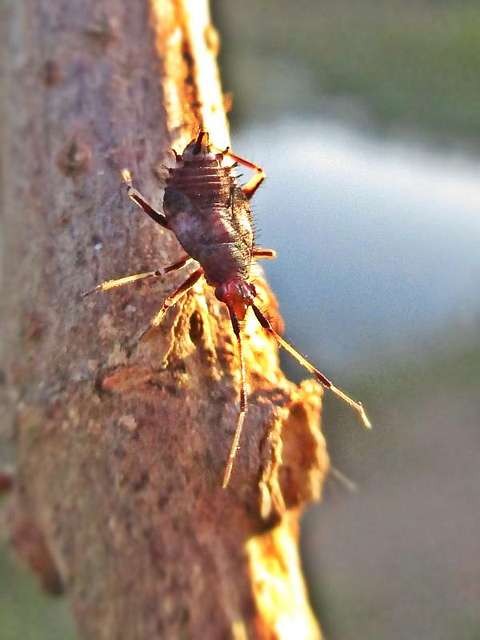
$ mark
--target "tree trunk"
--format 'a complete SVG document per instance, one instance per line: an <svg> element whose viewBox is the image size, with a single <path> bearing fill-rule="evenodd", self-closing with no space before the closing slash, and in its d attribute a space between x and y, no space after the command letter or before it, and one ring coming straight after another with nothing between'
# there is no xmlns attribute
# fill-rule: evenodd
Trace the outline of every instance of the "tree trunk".
<svg viewBox="0 0 480 640"><path fill-rule="evenodd" d="M97 639L196 638L319 638L319 632L308 605L298 558L297 537L299 510L306 501L318 498L328 459L318 423L321 389L311 380L296 388L279 371L276 347L253 320L247 321L245 355L249 374L250 408L230 487L222 491L221 481L238 411L239 370L236 349L226 309L201 285L170 313L161 328L144 343L134 339L179 280L178 275L153 284L141 283L79 301L79 293L102 280L164 266L178 257L181 250L173 236L150 221L128 201L120 183L119 169L129 167L140 190L158 205L161 201L162 164L168 162L171 147L181 150L202 123L220 148L229 140L215 57L218 41L204 0L26 0L10 1L4 9L4 39L8 40L3 102L2 231L3 244L2 347L5 404L1 429L15 441L17 473L9 510L13 543L41 574L45 585L56 592L62 584L70 598L81 637ZM257 285L267 305L276 305L269 288L260 279Z"/></svg>

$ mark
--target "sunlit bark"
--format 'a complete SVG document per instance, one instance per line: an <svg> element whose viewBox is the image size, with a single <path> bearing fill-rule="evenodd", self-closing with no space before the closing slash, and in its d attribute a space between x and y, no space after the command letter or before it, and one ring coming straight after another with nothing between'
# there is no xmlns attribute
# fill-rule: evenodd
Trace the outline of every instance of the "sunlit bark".
<svg viewBox="0 0 480 640"><path fill-rule="evenodd" d="M180 257L175 239L136 210L122 191L119 170L128 166L143 193L160 205L162 164L168 163L171 145L180 150L202 123L221 148L229 141L215 57L218 43L204 0L80 0L26 0L7 4L3 29L8 48L3 114L2 229L5 268L2 301L2 358L9 401L3 416L2 432L15 432L17 477L9 510L13 542L55 592L63 582L82 637L99 639L194 638L319 638L319 632L308 605L298 561L297 522L301 504L318 497L328 460L318 422L321 391L312 381L299 388L285 380L278 367L276 347L254 322L247 322L245 356L249 372L250 408L230 487L223 492L221 480L238 409L238 362L227 312L202 286L167 316L164 325L144 343L134 341L178 279L139 283L80 301L79 293L105 279L158 268ZM276 305L265 283L257 283L266 304Z"/></svg>

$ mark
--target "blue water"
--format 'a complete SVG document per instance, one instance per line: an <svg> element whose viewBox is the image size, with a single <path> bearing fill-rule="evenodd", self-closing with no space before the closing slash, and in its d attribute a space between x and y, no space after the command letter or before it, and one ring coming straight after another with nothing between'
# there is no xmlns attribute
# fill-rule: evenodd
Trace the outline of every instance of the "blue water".
<svg viewBox="0 0 480 640"><path fill-rule="evenodd" d="M280 300L288 335L297 345L322 364L334 363L336 369L399 350L413 353L433 340L437 332L452 326L460 332L472 330L480 315L479 286L480 276L480 161L452 151L430 150L411 143L378 140L366 133L333 123L295 119L254 126L233 135L235 151L263 165L269 178L254 199L260 243L278 249L278 260L265 265L269 279Z"/></svg>

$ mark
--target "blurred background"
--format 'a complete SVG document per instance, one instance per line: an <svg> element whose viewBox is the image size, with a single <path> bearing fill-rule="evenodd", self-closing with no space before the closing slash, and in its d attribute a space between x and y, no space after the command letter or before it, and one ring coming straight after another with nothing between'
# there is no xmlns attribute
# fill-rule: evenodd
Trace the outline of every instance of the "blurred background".
<svg viewBox="0 0 480 640"><path fill-rule="evenodd" d="M323 503L310 509L303 520L303 559L312 601L328 640L478 640L480 636L480 87L480 4L466 0L263 0L219 0L213 3L216 22L222 34L222 67L224 88L233 93L232 135L235 151L265 166L269 180L254 199L261 243L279 250L278 261L265 264L269 280L280 301L289 338L342 386L366 403L375 428L370 434L362 431L351 412L327 396L324 425L333 465L358 485L353 493L332 477L328 480ZM306 375L285 358L285 369L298 380Z"/></svg>
<svg viewBox="0 0 480 640"><path fill-rule="evenodd" d="M332 476L327 483L323 502L305 514L302 536L303 558L313 604L328 640L476 640L480 639L480 301L477 290L480 277L480 6L477 0L295 0L212 0L213 17L222 37L221 61L224 89L233 94L232 135L235 151L267 168L268 180L254 200L260 243L277 249L280 257L265 268L280 302L289 338L341 386L366 403L375 431L364 433L350 411L327 397L324 425L333 464L357 486L353 492ZM4 640L75 638L65 604L42 596L32 578L3 553L0 557L1 584L10 584L8 592L0 594L0 628ZM295 380L306 376L287 359L284 367Z"/></svg>

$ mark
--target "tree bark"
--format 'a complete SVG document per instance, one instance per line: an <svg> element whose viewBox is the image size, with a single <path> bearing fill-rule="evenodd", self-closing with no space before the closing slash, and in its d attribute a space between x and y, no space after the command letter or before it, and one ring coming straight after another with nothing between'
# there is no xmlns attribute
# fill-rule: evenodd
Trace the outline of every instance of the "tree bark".
<svg viewBox="0 0 480 640"><path fill-rule="evenodd" d="M3 442L10 436L15 442L17 471L9 513L12 540L51 590L67 589L81 637L97 639L194 638L317 638L321 635L309 607L298 558L297 539L299 513L304 502L317 498L329 463L318 422L322 391L312 380L295 387L279 371L276 347L251 318L247 323L245 356L249 374L250 408L230 487L224 492L220 484L237 415L239 372L235 345L226 309L201 285L168 315L164 325L150 339L139 344L135 339L179 278L130 286L80 302L79 293L102 280L164 266L179 256L180 248L172 235L152 223L128 201L120 184L119 169L129 166L139 189L158 205L161 201L161 176L172 146L180 151L202 124L220 148L229 140L215 57L218 43L204 0L139 0L133 4L119 0L12 0L4 9L4 39L8 39L3 100L2 190L3 288L2 298ZM275 306L274 298L263 280L256 282L266 304Z"/></svg>

